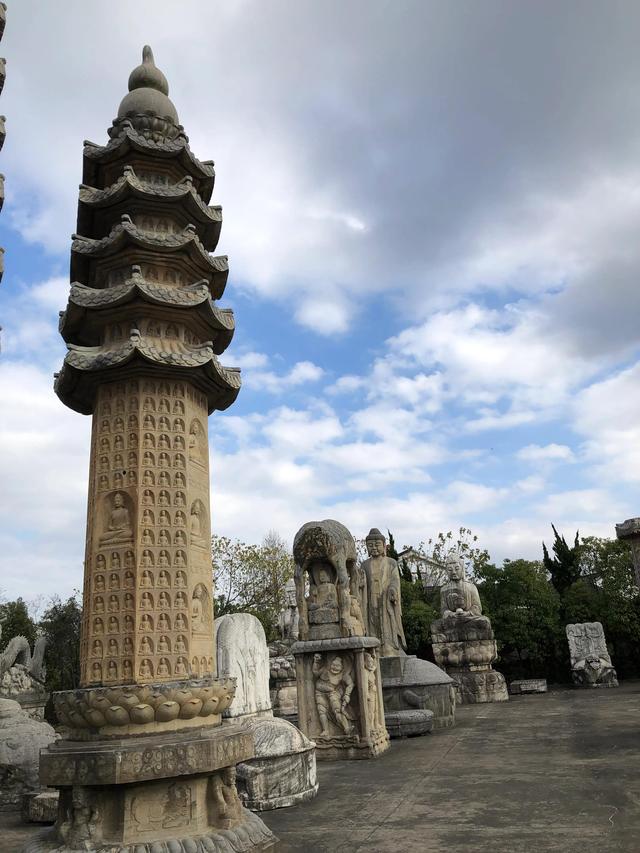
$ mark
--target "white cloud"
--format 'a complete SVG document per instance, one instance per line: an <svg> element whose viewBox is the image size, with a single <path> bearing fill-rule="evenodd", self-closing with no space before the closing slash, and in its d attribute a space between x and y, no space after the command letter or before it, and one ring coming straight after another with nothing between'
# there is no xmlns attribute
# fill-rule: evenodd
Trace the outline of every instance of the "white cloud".
<svg viewBox="0 0 640 853"><path fill-rule="evenodd" d="M535 463L553 461L569 462L574 460L574 454L570 446L553 443L544 446L533 444L528 445L520 449L516 455L521 460Z"/></svg>

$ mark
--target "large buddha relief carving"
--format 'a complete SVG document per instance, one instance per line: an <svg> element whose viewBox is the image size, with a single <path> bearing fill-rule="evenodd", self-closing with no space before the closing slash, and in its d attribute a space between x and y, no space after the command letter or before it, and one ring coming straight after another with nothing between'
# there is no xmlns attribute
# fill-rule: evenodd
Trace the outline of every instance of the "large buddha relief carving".
<svg viewBox="0 0 640 853"><path fill-rule="evenodd" d="M133 542L132 501L126 493L119 491L112 495L107 495L103 500L101 509L102 533L99 538L99 545L127 544Z"/></svg>

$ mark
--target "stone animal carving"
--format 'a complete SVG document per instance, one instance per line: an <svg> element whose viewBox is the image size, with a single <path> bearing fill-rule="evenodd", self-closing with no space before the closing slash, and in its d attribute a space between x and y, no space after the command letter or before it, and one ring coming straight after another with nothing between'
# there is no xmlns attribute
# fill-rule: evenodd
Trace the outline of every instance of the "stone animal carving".
<svg viewBox="0 0 640 853"><path fill-rule="evenodd" d="M0 678L15 665L21 665L31 676L40 681L44 681L45 676L44 659L44 654L46 646L46 638L41 635L37 638L34 648L34 652L32 657L28 640L23 636L14 636L0 655Z"/></svg>
<svg viewBox="0 0 640 853"><path fill-rule="evenodd" d="M306 640L309 636L309 605L305 593L305 573L309 574L313 586L315 570L322 576L329 567L335 574L335 578L321 577L317 585L328 588L334 584L337 595L338 623L341 636L348 637L364 631L358 632L352 617L352 600L350 586L350 579L357 560L355 542L347 527L334 520L307 522L300 529L294 539L293 553L296 566L294 575L299 621L298 625L299 639ZM326 591L325 602L318 602L319 606L325 603L327 611L332 609L332 603Z"/></svg>

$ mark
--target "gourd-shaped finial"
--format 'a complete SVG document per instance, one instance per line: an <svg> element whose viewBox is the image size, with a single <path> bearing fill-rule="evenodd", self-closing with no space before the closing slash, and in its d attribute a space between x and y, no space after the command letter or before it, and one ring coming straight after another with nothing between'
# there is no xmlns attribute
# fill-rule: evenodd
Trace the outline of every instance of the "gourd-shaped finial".
<svg viewBox="0 0 640 853"><path fill-rule="evenodd" d="M170 92L167 80L164 74L156 67L152 50L149 45L144 45L142 53L142 64L136 67L131 73L129 77L128 86L129 91L142 88L149 88L157 90L166 95Z"/></svg>

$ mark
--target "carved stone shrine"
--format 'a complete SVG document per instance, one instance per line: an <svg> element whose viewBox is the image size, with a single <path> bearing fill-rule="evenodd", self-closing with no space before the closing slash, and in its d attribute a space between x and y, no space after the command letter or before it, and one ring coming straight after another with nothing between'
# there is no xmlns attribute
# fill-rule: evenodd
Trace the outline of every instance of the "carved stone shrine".
<svg viewBox="0 0 640 853"><path fill-rule="evenodd" d="M54 695L55 710L70 735L41 754L41 782L61 790L58 820L54 828L29 845L27 849L149 852L270 850L276 840L260 819L242 807L235 785L235 765L254 756L252 733L221 719L234 697L233 679L216 679L210 545L208 414L231 405L240 390L239 371L222 367L216 357L228 346L235 328L232 313L214 305L226 287L227 257L211 257L220 233L221 210L208 204L214 185L213 162L200 162L191 152L164 77L145 46L142 64L134 70L105 147L86 142L77 229L71 248L71 289L67 308L60 318L60 330L69 350L55 384L56 394L74 411L93 415L80 656L80 688Z"/></svg>
<svg viewBox="0 0 640 853"><path fill-rule="evenodd" d="M361 604L357 592L356 547L350 531L336 520L306 523L296 534L294 542L295 578L299 624L299 641L291 647L296 660L299 727L316 745L316 759L357 758L373 758L389 747L389 736L385 726L379 658L380 640L366 635Z"/></svg>
<svg viewBox="0 0 640 853"><path fill-rule="evenodd" d="M617 675L608 651L602 624L598 622L569 624L565 628L570 651L572 678L575 687L582 688L618 687Z"/></svg>
<svg viewBox="0 0 640 853"><path fill-rule="evenodd" d="M464 704L501 701L507 701L509 696L504 676L491 667L497 656L497 647L490 621L483 613L477 586L465 578L465 569L462 557L456 554L450 554L446 564L449 579L440 589L441 618L431 624L431 633L435 660L455 681L459 701Z"/></svg>

